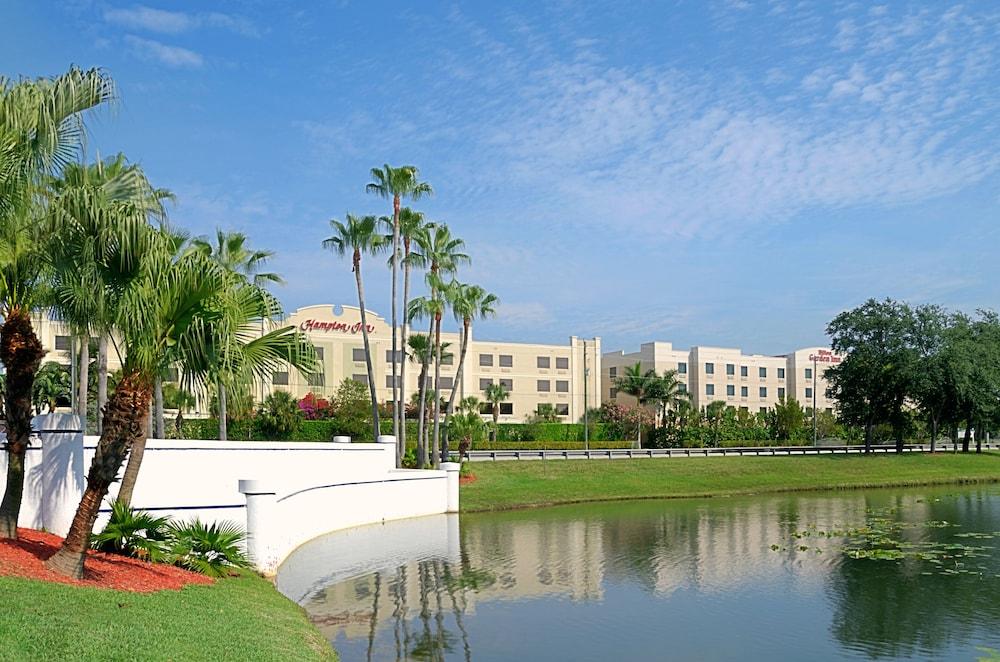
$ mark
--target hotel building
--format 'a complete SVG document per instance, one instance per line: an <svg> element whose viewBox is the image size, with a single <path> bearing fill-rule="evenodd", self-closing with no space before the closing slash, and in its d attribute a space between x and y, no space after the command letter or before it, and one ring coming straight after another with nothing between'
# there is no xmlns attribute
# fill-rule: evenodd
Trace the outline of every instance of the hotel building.
<svg viewBox="0 0 1000 662"><path fill-rule="evenodd" d="M842 360L827 348L804 348L782 356L743 354L741 349L695 346L687 350L674 349L670 342L648 342L641 345L638 352L626 353L622 351L607 353L602 356L601 399L634 405L635 399L616 390L615 381L629 367L640 364L643 371L651 369L658 374L675 369L683 391L690 392L696 406L701 408L714 401L723 401L729 406L740 408L756 413L772 407L782 398L795 399L805 408L812 408L815 388L816 408L833 412L834 402L827 397L826 368Z"/></svg>
<svg viewBox="0 0 1000 662"><path fill-rule="evenodd" d="M492 383L503 384L511 395L500 407L500 421L521 422L542 404L550 404L563 422L576 422L583 414L585 405L600 406L601 340L570 337L568 344L530 344L476 339L473 328L461 384L455 384L461 341L460 333L441 333L441 341L449 356L442 359L440 385L445 398L457 386L458 398L474 396L485 402L484 390ZM285 390L300 398L310 393L322 398L331 398L344 378L349 378L367 384L368 380L359 308L355 306L314 305L298 309L274 327L293 325L305 334L316 348L321 369L308 376L293 369L275 372L268 384L259 384L253 390L257 400L275 390ZM381 316L369 310L366 314L377 397L381 403L392 400L392 332L390 324ZM71 357L71 338L64 323L37 315L34 321L36 332L48 353L45 359L69 366ZM417 392L420 365L411 361L407 364L406 389L407 399ZM109 357L109 373L121 366L113 349ZM427 325L418 324L409 333L427 333ZM433 366L427 385L433 387ZM204 402L199 402L199 410L205 411Z"/></svg>

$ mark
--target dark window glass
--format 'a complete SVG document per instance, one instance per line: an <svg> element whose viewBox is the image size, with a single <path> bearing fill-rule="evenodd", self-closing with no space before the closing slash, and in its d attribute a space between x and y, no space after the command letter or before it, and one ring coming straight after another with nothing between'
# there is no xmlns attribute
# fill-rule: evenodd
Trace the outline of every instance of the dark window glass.
<svg viewBox="0 0 1000 662"><path fill-rule="evenodd" d="M537 368L546 369L550 368L550 358L548 357L538 356L536 362Z"/></svg>
<svg viewBox="0 0 1000 662"><path fill-rule="evenodd" d="M513 407L512 403L500 403L500 411L501 415L513 415Z"/></svg>
<svg viewBox="0 0 1000 662"><path fill-rule="evenodd" d="M678 373L681 374L686 374L687 372L687 363L685 362L680 362L676 365L678 365Z"/></svg>
<svg viewBox="0 0 1000 662"><path fill-rule="evenodd" d="M493 354L479 354L479 366L493 366Z"/></svg>
<svg viewBox="0 0 1000 662"><path fill-rule="evenodd" d="M567 393L569 392L569 382L562 380L556 380L556 392Z"/></svg>
<svg viewBox="0 0 1000 662"><path fill-rule="evenodd" d="M569 365L569 361L568 357L556 357L556 369L568 369Z"/></svg>
<svg viewBox="0 0 1000 662"><path fill-rule="evenodd" d="M55 349L62 351L69 351L71 347L70 337L66 335L56 335L55 338Z"/></svg>
<svg viewBox="0 0 1000 662"><path fill-rule="evenodd" d="M542 392L550 392L550 384L549 380L537 380L537 391Z"/></svg>
<svg viewBox="0 0 1000 662"><path fill-rule="evenodd" d="M501 354L499 357L499 367L512 367L513 363L512 355L505 355Z"/></svg>
<svg viewBox="0 0 1000 662"><path fill-rule="evenodd" d="M555 408L556 414L562 416L568 416L569 412L569 408L568 403L556 403Z"/></svg>
<svg viewBox="0 0 1000 662"><path fill-rule="evenodd" d="M708 374L714 374L714 363L705 363L705 373Z"/></svg>
<svg viewBox="0 0 1000 662"><path fill-rule="evenodd" d="M272 384L277 385L288 385L289 381L289 372L274 372L272 376Z"/></svg>
<svg viewBox="0 0 1000 662"><path fill-rule="evenodd" d="M355 362L366 362L366 357L365 352L363 348L352 348L352 360Z"/></svg>

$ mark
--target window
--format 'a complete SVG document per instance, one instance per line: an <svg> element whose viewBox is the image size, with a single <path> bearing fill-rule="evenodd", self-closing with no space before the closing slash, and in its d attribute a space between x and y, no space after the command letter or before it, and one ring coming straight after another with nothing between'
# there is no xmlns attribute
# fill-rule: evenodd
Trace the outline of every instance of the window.
<svg viewBox="0 0 1000 662"><path fill-rule="evenodd" d="M685 362L678 362L677 366L679 366L677 370L678 374L687 374L687 363Z"/></svg>
<svg viewBox="0 0 1000 662"><path fill-rule="evenodd" d="M705 362L705 373L708 374L714 374L714 363L707 362L706 364Z"/></svg>
<svg viewBox="0 0 1000 662"><path fill-rule="evenodd" d="M316 387L325 387L325 373L321 372L314 373L306 375L306 379L309 386ZM367 384L367 378L366 381Z"/></svg>
<svg viewBox="0 0 1000 662"><path fill-rule="evenodd" d="M741 366L740 373L741 377L747 377L748 375L748 367L746 366Z"/></svg>
<svg viewBox="0 0 1000 662"><path fill-rule="evenodd" d="M481 403L479 407L479 413L482 415L492 415L492 404L488 403Z"/></svg>
<svg viewBox="0 0 1000 662"><path fill-rule="evenodd" d="M805 397L810 400L813 396L813 389L810 387L806 387L805 390Z"/></svg>
<svg viewBox="0 0 1000 662"><path fill-rule="evenodd" d="M536 367L542 369L546 369L550 368L550 358L548 357L538 356L536 363Z"/></svg>
<svg viewBox="0 0 1000 662"><path fill-rule="evenodd" d="M360 373L362 374L352 374L352 379L357 382L368 385L368 379L366 374Z"/></svg>
<svg viewBox="0 0 1000 662"><path fill-rule="evenodd" d="M614 379L617 377L617 367L610 367L609 370L609 378Z"/></svg>
<svg viewBox="0 0 1000 662"><path fill-rule="evenodd" d="M760 387L759 390L759 397L764 398L768 397L767 396L767 388L765 387Z"/></svg>
<svg viewBox="0 0 1000 662"><path fill-rule="evenodd" d="M786 392L785 388L779 387L778 390L778 398L780 399L784 399L786 394Z"/></svg>
<svg viewBox="0 0 1000 662"><path fill-rule="evenodd" d="M513 392L513 384L512 379L499 379L499 383L503 388L509 392Z"/></svg>
<svg viewBox="0 0 1000 662"><path fill-rule="evenodd" d="M68 351L71 349L71 344L70 337L66 335L55 335L55 350Z"/></svg>
<svg viewBox="0 0 1000 662"><path fill-rule="evenodd" d="M736 374L735 373L735 365L733 364L726 364L726 374L731 376Z"/></svg>
<svg viewBox="0 0 1000 662"><path fill-rule="evenodd" d="M272 385L278 385L287 386L289 382L289 374L286 370L285 372L274 372L272 375Z"/></svg>
<svg viewBox="0 0 1000 662"><path fill-rule="evenodd" d="M678 389L679 393L686 393L688 392L688 388L686 383L679 383L678 385Z"/></svg>
<svg viewBox="0 0 1000 662"><path fill-rule="evenodd" d="M727 385L726 388L726 395L730 397L735 396L735 386L733 385Z"/></svg>
<svg viewBox="0 0 1000 662"><path fill-rule="evenodd" d="M768 410L767 407L760 407L759 409L759 413L762 414L766 414Z"/></svg>
<svg viewBox="0 0 1000 662"><path fill-rule="evenodd" d="M569 382L566 380L556 380L556 392L565 393L569 393Z"/></svg>
<svg viewBox="0 0 1000 662"><path fill-rule="evenodd" d="M439 382L439 387L442 389L452 389L454 382L454 378L449 376L441 376Z"/></svg>
<svg viewBox="0 0 1000 662"><path fill-rule="evenodd" d="M759 367L759 371L758 369L760 379L761 378L766 378L767 376L767 368L765 367Z"/></svg>
<svg viewBox="0 0 1000 662"><path fill-rule="evenodd" d="M748 397L748 387L746 386L741 386L741 390L740 395L744 398Z"/></svg>
<svg viewBox="0 0 1000 662"><path fill-rule="evenodd" d="M813 375L813 373L812 368L806 368L805 371L805 378L808 379L812 379Z"/></svg>
<svg viewBox="0 0 1000 662"><path fill-rule="evenodd" d="M785 377L785 368L777 368L777 375L778 379L784 379Z"/></svg>
<svg viewBox="0 0 1000 662"><path fill-rule="evenodd" d="M402 350L397 350L395 354L395 361L393 360L394 356L391 349L386 351L386 363L400 363L402 359Z"/></svg>
<svg viewBox="0 0 1000 662"><path fill-rule="evenodd" d="M363 348L353 348L352 351L352 360L355 362L366 362L366 357L365 352Z"/></svg>
<svg viewBox="0 0 1000 662"><path fill-rule="evenodd" d="M556 369L569 369L569 357L556 357Z"/></svg>
<svg viewBox="0 0 1000 662"><path fill-rule="evenodd" d="M387 388L393 388L393 375L386 375L385 383ZM397 374L395 384L398 385L400 384L400 378Z"/></svg>
<svg viewBox="0 0 1000 662"><path fill-rule="evenodd" d="M479 383L479 389L482 391L486 391L493 383L493 379L484 378L480 378Z"/></svg>
<svg viewBox="0 0 1000 662"><path fill-rule="evenodd" d="M555 406L555 413L560 416L569 416L569 408L568 403L557 403Z"/></svg>
<svg viewBox="0 0 1000 662"><path fill-rule="evenodd" d="M610 388L609 391L609 399L616 399L617 395L618 389L614 388Z"/></svg>
<svg viewBox="0 0 1000 662"><path fill-rule="evenodd" d="M454 354L442 354L441 365L446 366L453 365L454 359Z"/></svg>
<svg viewBox="0 0 1000 662"><path fill-rule="evenodd" d="M499 357L499 367L512 367L513 363L512 355L505 355L501 354Z"/></svg>
<svg viewBox="0 0 1000 662"><path fill-rule="evenodd" d="M513 403L500 403L500 415L513 415Z"/></svg>
<svg viewBox="0 0 1000 662"><path fill-rule="evenodd" d="M715 393L714 384L706 384L706 395L713 396Z"/></svg>
<svg viewBox="0 0 1000 662"><path fill-rule="evenodd" d="M550 384L549 380L537 380L537 392L550 392Z"/></svg>
<svg viewBox="0 0 1000 662"><path fill-rule="evenodd" d="M493 366L493 354L479 354L479 366Z"/></svg>
<svg viewBox="0 0 1000 662"><path fill-rule="evenodd" d="M317 359L320 361L324 361L324 348L320 347L314 347Z"/></svg>

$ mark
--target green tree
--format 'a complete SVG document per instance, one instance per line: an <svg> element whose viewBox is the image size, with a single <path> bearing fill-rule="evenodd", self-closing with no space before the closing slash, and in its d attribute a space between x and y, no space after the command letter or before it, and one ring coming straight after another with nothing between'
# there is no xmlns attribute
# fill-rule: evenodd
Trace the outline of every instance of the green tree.
<svg viewBox="0 0 1000 662"><path fill-rule="evenodd" d="M413 268L424 268L426 264L421 253L413 250L414 237L425 230L426 226L424 215L405 206L399 212L399 232L402 243L401 263L403 268L403 291L402 310L405 317L409 309L410 291L410 276ZM407 401L406 386L407 388L406 371L409 362L407 354L409 347L409 323L405 318L401 328L401 339L400 346L402 354L400 362L399 392L398 403L394 406L400 408L399 414L398 461L401 465L406 446L405 406Z"/></svg>
<svg viewBox="0 0 1000 662"><path fill-rule="evenodd" d="M40 221L45 211L40 205L44 178L58 173L77 158L86 131L82 113L113 100L116 91L112 80L104 71L73 68L59 77L15 80L0 76L0 315L4 320L0 330L0 358L6 369L6 389L5 394L7 473L6 486L0 506L0 538L16 538L24 479L24 461L31 431L33 382L45 352L31 324L31 313L42 301L48 264L48 248L56 239Z"/></svg>
<svg viewBox="0 0 1000 662"><path fill-rule="evenodd" d="M480 286L455 283L449 290L450 295L449 299L450 305L456 320L462 324L461 346L455 380L445 411L445 436L444 445L446 454L448 449L448 420L452 413L458 390L458 385L462 383L464 372L465 361L474 320L494 316L499 302L496 296L487 292Z"/></svg>
<svg viewBox="0 0 1000 662"><path fill-rule="evenodd" d="M647 396L649 400L658 403L660 410L660 417L661 425L667 421L667 412L677 408L681 402L688 399L684 390L684 384L678 377L677 370L666 370L663 374L651 379Z"/></svg>
<svg viewBox="0 0 1000 662"><path fill-rule="evenodd" d="M400 348L397 344L398 308L397 286L400 255L400 227L401 203L404 198L417 200L432 193L432 187L425 182L419 181L419 171L415 166L409 165L393 167L385 163L382 169L373 168L370 172L373 181L366 186L366 192L377 195L384 199L391 199L393 204L391 250L391 314L392 336L392 378L393 384L392 391L394 415L393 420L393 432L398 442L400 427L404 427L403 402L397 382L397 363L395 359ZM402 455L397 453L397 467ZM404 302L404 316L406 310Z"/></svg>
<svg viewBox="0 0 1000 662"><path fill-rule="evenodd" d="M506 387L498 383L491 383L484 391L485 400L490 404L493 423L493 427L491 431L491 442L496 440L501 403L509 397L510 393Z"/></svg>
<svg viewBox="0 0 1000 662"><path fill-rule="evenodd" d="M712 446L717 447L720 445L720 433L727 408L724 401L714 401L705 406L704 417L711 434Z"/></svg>
<svg viewBox="0 0 1000 662"><path fill-rule="evenodd" d="M86 551L100 507L136 439L144 436L154 381L168 362L177 361L192 379L204 383L213 373L219 354L243 374L263 376L288 363L308 369L314 359L307 341L292 327L280 328L246 342L239 341L250 335L261 315L275 315L276 300L251 283L236 284L227 272L205 257L192 252L176 257L173 236L144 224L145 230L135 233L138 241L121 243L139 267L123 283L117 305L113 307L115 335L122 358L122 376L106 406L105 422L88 475L86 488L63 545L45 564L52 570L75 578L82 575ZM136 219L128 217L108 234L112 237L132 236ZM89 290L79 290L75 296L92 296ZM116 276L107 283L121 282Z"/></svg>
<svg viewBox="0 0 1000 662"><path fill-rule="evenodd" d="M297 401L291 394L285 391L275 391L267 396L257 411L255 422L258 428L265 436L278 440L288 439L301 429L303 417Z"/></svg>
<svg viewBox="0 0 1000 662"><path fill-rule="evenodd" d="M800 403L794 398L787 398L781 397L772 409L770 409L767 415L771 438L777 440L796 440L801 439L804 432L806 415Z"/></svg>
<svg viewBox="0 0 1000 662"><path fill-rule="evenodd" d="M902 452L903 436L907 419L904 408L907 396L913 391L913 380L919 360L914 341L915 325L913 311L907 304L888 299L881 301L872 299L857 308L840 314L829 324L827 330L834 351L844 356L843 360L827 369L826 375L829 385L828 394L837 401L840 415L848 424L864 427L866 453L871 451L874 428L879 423L889 423L895 431L897 452Z"/></svg>
<svg viewBox="0 0 1000 662"><path fill-rule="evenodd" d="M640 407L644 406L655 399L658 387L659 378L653 369L643 370L640 362L634 365L625 367L623 374L615 379L615 388L621 392L633 396L637 401ZM642 425L637 423L635 448L641 448L641 437Z"/></svg>
<svg viewBox="0 0 1000 662"><path fill-rule="evenodd" d="M33 387L33 402L36 414L42 414L44 409L51 413L62 403L69 402L72 387L70 375L64 366L50 361L43 364L36 375Z"/></svg>
<svg viewBox="0 0 1000 662"><path fill-rule="evenodd" d="M333 219L329 223L335 233L323 241L323 246L340 256L352 254L352 270L355 275L361 318L361 322L372 411L374 442L380 434L378 404L367 322L365 300L361 267L362 254L376 255L386 247L383 236L377 232L379 219L372 215L359 217L347 213L345 224Z"/></svg>

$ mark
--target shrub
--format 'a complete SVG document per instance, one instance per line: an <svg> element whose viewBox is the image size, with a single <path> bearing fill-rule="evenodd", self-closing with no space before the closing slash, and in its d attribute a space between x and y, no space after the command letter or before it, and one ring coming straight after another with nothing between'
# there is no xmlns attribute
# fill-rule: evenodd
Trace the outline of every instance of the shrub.
<svg viewBox="0 0 1000 662"><path fill-rule="evenodd" d="M113 501L111 516L103 531L91 537L91 546L100 551L155 561L162 561L166 555L169 517L156 517L146 512L134 510L122 502Z"/></svg>
<svg viewBox="0 0 1000 662"><path fill-rule="evenodd" d="M266 397L254 420L255 425L265 436L271 436L275 439L286 439L292 437L301 427L303 420L303 416L297 401L290 393L283 391L275 391Z"/></svg>
<svg viewBox="0 0 1000 662"><path fill-rule="evenodd" d="M218 577L225 576L229 568L243 568L251 566L240 547L246 537L243 529L231 522L214 523L207 525L196 519L189 523L170 525L170 552L174 564L209 576Z"/></svg>
<svg viewBox="0 0 1000 662"><path fill-rule="evenodd" d="M499 441L493 442L485 441L473 445L471 450L475 451L508 450L584 450L584 443L580 441ZM608 449L626 449L632 447L633 441L590 441L589 448L593 450Z"/></svg>

